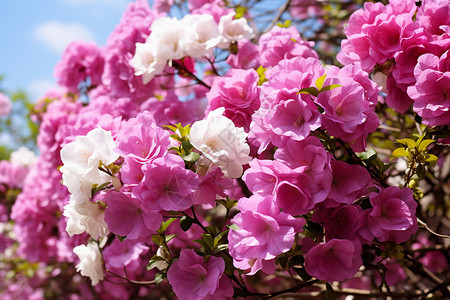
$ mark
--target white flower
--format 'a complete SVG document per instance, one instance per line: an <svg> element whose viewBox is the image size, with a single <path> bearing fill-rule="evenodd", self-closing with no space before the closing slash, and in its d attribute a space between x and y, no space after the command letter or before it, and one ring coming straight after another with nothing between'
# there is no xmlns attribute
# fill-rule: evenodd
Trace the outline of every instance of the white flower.
<svg viewBox="0 0 450 300"><path fill-rule="evenodd" d="M77 271L82 275L90 278L92 286L96 285L100 281L104 279L103 264L102 256L98 247L97 243L90 243L87 245L82 245L76 246L72 251L79 257L80 261L76 266Z"/></svg>
<svg viewBox="0 0 450 300"><path fill-rule="evenodd" d="M156 59L167 60L180 59L186 56L182 48L180 47L179 42L185 34L186 27L185 29L182 23L175 18L166 17L164 18L160 18L154 21L151 26L151 34L147 39L146 43L155 43L156 51L158 58Z"/></svg>
<svg viewBox="0 0 450 300"><path fill-rule="evenodd" d="M142 76L142 80L144 84L147 84L155 75L159 74L163 71L166 64L166 59L158 55L156 47L157 44L153 42L147 42L145 43L136 43L136 49L134 57L130 61L131 66L134 68L136 76Z"/></svg>
<svg viewBox="0 0 450 300"><path fill-rule="evenodd" d="M29 167L35 164L37 160L37 158L34 152L27 148L23 146L22 145L19 149L11 153L10 161L13 165L18 166L22 166Z"/></svg>
<svg viewBox="0 0 450 300"><path fill-rule="evenodd" d="M231 11L229 14L221 17L218 25L220 37L218 47L223 48L229 48L230 43L238 41L242 39L250 39L254 37L254 33L252 28L248 24L246 18L233 19L236 13Z"/></svg>
<svg viewBox="0 0 450 300"><path fill-rule="evenodd" d="M100 161L106 166L118 159L119 155L113 151L116 146L116 144L111 135L111 133L100 128L95 128L89 132L84 136L77 136L75 141L67 144L61 149L61 158L63 165L60 169L63 179L63 183L68 189L72 196L73 201L84 202L91 197L91 189L93 184L102 184L111 181L111 176L99 170Z"/></svg>
<svg viewBox="0 0 450 300"><path fill-rule="evenodd" d="M190 133L190 142L195 148L202 152L202 154L220 168L226 177L238 178L242 175L243 171L242 165L247 164L252 159L249 155L250 149L246 142L247 134L242 127L236 127L232 121L226 117L222 115L224 108L220 108L211 111L205 120L197 121L192 125Z"/></svg>
<svg viewBox="0 0 450 300"><path fill-rule="evenodd" d="M68 204L64 206L64 210L63 215L68 218L66 228L66 230L70 236L87 232L92 238L97 240L101 237L106 236L109 232L108 227L104 219L104 210L101 208L99 203L86 201L81 203L75 202L71 199Z"/></svg>
<svg viewBox="0 0 450 300"><path fill-rule="evenodd" d="M185 29L185 34L179 42L180 46L186 55L194 58L209 57L213 56L213 48L217 46L219 34L217 23L211 15L203 14L198 15L187 15L180 21Z"/></svg>

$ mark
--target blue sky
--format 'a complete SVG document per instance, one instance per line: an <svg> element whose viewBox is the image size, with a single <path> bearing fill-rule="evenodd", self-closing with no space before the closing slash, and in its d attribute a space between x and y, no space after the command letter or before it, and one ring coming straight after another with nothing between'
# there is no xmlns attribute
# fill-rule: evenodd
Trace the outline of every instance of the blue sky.
<svg viewBox="0 0 450 300"><path fill-rule="evenodd" d="M73 40L93 41L100 46L105 45L108 36L119 22L122 14L130 0L52 0L10 1L0 1L0 74L6 77L0 86L8 91L12 91L20 88L26 91L33 102L44 95L46 90L56 85L53 75L54 67L59 60L66 45Z"/></svg>

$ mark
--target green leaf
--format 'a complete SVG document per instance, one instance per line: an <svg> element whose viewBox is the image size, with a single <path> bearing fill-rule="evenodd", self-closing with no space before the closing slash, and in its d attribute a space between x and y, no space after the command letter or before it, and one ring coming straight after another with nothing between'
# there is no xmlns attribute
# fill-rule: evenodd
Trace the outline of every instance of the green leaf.
<svg viewBox="0 0 450 300"><path fill-rule="evenodd" d="M155 276L155 284L158 285L162 282L163 282L167 275L165 274L167 273L159 272L161 273L157 273Z"/></svg>
<svg viewBox="0 0 450 300"><path fill-rule="evenodd" d="M409 156L409 152L403 148L398 148L394 150L392 154L393 157L405 157Z"/></svg>
<svg viewBox="0 0 450 300"><path fill-rule="evenodd" d="M293 267L294 271L302 278L302 280L306 282L307 281L311 279L312 277L308 274L304 268L299 268Z"/></svg>
<svg viewBox="0 0 450 300"><path fill-rule="evenodd" d="M318 88L313 87L309 87L307 88L303 88L299 90L299 92L297 92L297 96L299 93L302 94L309 94L316 97L318 96L319 92L317 89Z"/></svg>
<svg viewBox="0 0 450 300"><path fill-rule="evenodd" d="M234 224L228 225L226 226L232 230L239 230L240 229L237 225L233 223Z"/></svg>
<svg viewBox="0 0 450 300"><path fill-rule="evenodd" d="M192 152L190 153L188 154L190 155L186 155L182 156L183 160L187 163L189 164L193 164L195 162L199 159L200 154L196 152Z"/></svg>
<svg viewBox="0 0 450 300"><path fill-rule="evenodd" d="M266 67L265 69L263 66L259 66L256 71L257 71L258 75L259 75L259 79L257 85L259 86L263 84L264 82L268 81L265 76Z"/></svg>
<svg viewBox="0 0 450 300"><path fill-rule="evenodd" d="M423 165L419 165L418 167L417 165L416 171L417 177L418 175L419 180L423 180L424 177L426 172L425 170L425 166Z"/></svg>
<svg viewBox="0 0 450 300"><path fill-rule="evenodd" d="M214 237L214 241L213 246L216 247L219 243L223 236L229 232L229 228L228 230L226 230L220 233Z"/></svg>
<svg viewBox="0 0 450 300"><path fill-rule="evenodd" d="M171 131L176 132L177 128L175 126L169 125L164 125L161 127L165 127L171 130Z"/></svg>
<svg viewBox="0 0 450 300"><path fill-rule="evenodd" d="M436 155L431 154L427 154L425 157L426 161L427 162L432 166L434 167L436 165L438 158Z"/></svg>
<svg viewBox="0 0 450 300"><path fill-rule="evenodd" d="M325 80L326 78L326 74L325 74L321 76L317 79L315 85L316 83L317 90L321 91Z"/></svg>
<svg viewBox="0 0 450 300"><path fill-rule="evenodd" d="M372 148L369 148L368 150L364 152L358 153L357 154L358 157L364 160L369 160L373 157L377 155L376 151Z"/></svg>
<svg viewBox="0 0 450 300"><path fill-rule="evenodd" d="M235 8L236 13L234 17L234 19L238 19L243 17L247 11L247 8L242 6L239 6Z"/></svg>
<svg viewBox="0 0 450 300"><path fill-rule="evenodd" d="M337 299L337 295L334 291L332 286L327 282L326 285L326 289L325 300L335 300Z"/></svg>
<svg viewBox="0 0 450 300"><path fill-rule="evenodd" d="M207 245L208 245L209 249L213 249L214 248L214 244L213 239L211 235L206 233L204 233L200 235L204 238L203 239Z"/></svg>
<svg viewBox="0 0 450 300"><path fill-rule="evenodd" d="M436 141L431 139L426 139L421 141L418 147L418 151L421 152L422 152L432 143Z"/></svg>
<svg viewBox="0 0 450 300"><path fill-rule="evenodd" d="M172 234L170 235L166 235L165 238L165 242L167 243L173 239L180 234Z"/></svg>
<svg viewBox="0 0 450 300"><path fill-rule="evenodd" d="M228 250L228 245L226 244L221 244L216 247L217 251L218 252L219 252L223 251Z"/></svg>
<svg viewBox="0 0 450 300"><path fill-rule="evenodd" d="M185 216L180 219L180 226L182 230L186 232L187 231L190 229L193 223L193 219L191 217Z"/></svg>
<svg viewBox="0 0 450 300"><path fill-rule="evenodd" d="M181 145L183 149L186 153L190 153L193 148L192 144L188 141L183 141L182 140Z"/></svg>
<svg viewBox="0 0 450 300"><path fill-rule="evenodd" d="M404 138L406 139L397 139L396 141L404 145L409 147L414 148L416 147L416 142L412 139Z"/></svg>
<svg viewBox="0 0 450 300"><path fill-rule="evenodd" d="M118 241L122 242L127 239L127 236L122 236L116 235L116 237L120 240Z"/></svg>
<svg viewBox="0 0 450 300"><path fill-rule="evenodd" d="M152 237L152 241L157 245L160 246L164 244L164 238L158 234L154 234Z"/></svg>
<svg viewBox="0 0 450 300"><path fill-rule="evenodd" d="M329 85L324 87L320 90L320 92L329 91L336 88L341 87L341 85L339 84L331 84L333 85Z"/></svg>
<svg viewBox="0 0 450 300"><path fill-rule="evenodd" d="M194 239L193 242L195 242L199 244L205 248L206 249L210 249L208 245L205 241L206 240L200 239Z"/></svg>
<svg viewBox="0 0 450 300"><path fill-rule="evenodd" d="M178 218L171 218L166 221L162 222L160 229L159 228L158 232L163 233L166 231L170 224L171 224Z"/></svg>

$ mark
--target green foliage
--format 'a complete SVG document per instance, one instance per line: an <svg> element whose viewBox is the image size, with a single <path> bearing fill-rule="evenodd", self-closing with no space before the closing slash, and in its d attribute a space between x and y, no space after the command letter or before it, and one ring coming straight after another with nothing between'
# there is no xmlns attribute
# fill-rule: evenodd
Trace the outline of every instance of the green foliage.
<svg viewBox="0 0 450 300"><path fill-rule="evenodd" d="M326 77L326 73L316 80L316 86L314 87L301 88L297 94L308 94L313 96L316 97L322 92L329 91L336 88L340 87L342 85L336 84L329 85L324 87L323 85L325 81Z"/></svg>
<svg viewBox="0 0 450 300"><path fill-rule="evenodd" d="M260 86L265 82L269 81L267 80L265 76L265 72L267 69L262 66L259 66L256 71L257 71L258 76L259 74L259 79L257 85Z"/></svg>
<svg viewBox="0 0 450 300"><path fill-rule="evenodd" d="M183 127L180 122L174 126L172 125L163 125L174 133L169 136L180 144L178 147L173 147L168 150L176 151L178 155L184 159L185 163L187 169L191 168L194 163L198 160L200 155L198 152L193 152L194 148L192 144L191 144L189 140L190 126L189 124Z"/></svg>

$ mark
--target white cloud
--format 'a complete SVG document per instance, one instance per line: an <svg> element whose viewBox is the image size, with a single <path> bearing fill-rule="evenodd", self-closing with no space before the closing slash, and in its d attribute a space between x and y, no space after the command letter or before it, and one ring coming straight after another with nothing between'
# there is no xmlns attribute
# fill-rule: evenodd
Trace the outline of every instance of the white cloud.
<svg viewBox="0 0 450 300"><path fill-rule="evenodd" d="M64 24L58 21L50 21L40 25L35 29L34 34L35 38L42 42L51 49L58 53L62 53L62 52L69 43L73 41L86 41L84 42L94 41L94 35L84 26L80 24L76 23Z"/></svg>
<svg viewBox="0 0 450 300"><path fill-rule="evenodd" d="M29 83L27 91L29 92L31 101L35 102L36 101L41 98L49 91L58 89L58 87L54 80L50 79L34 79Z"/></svg>

